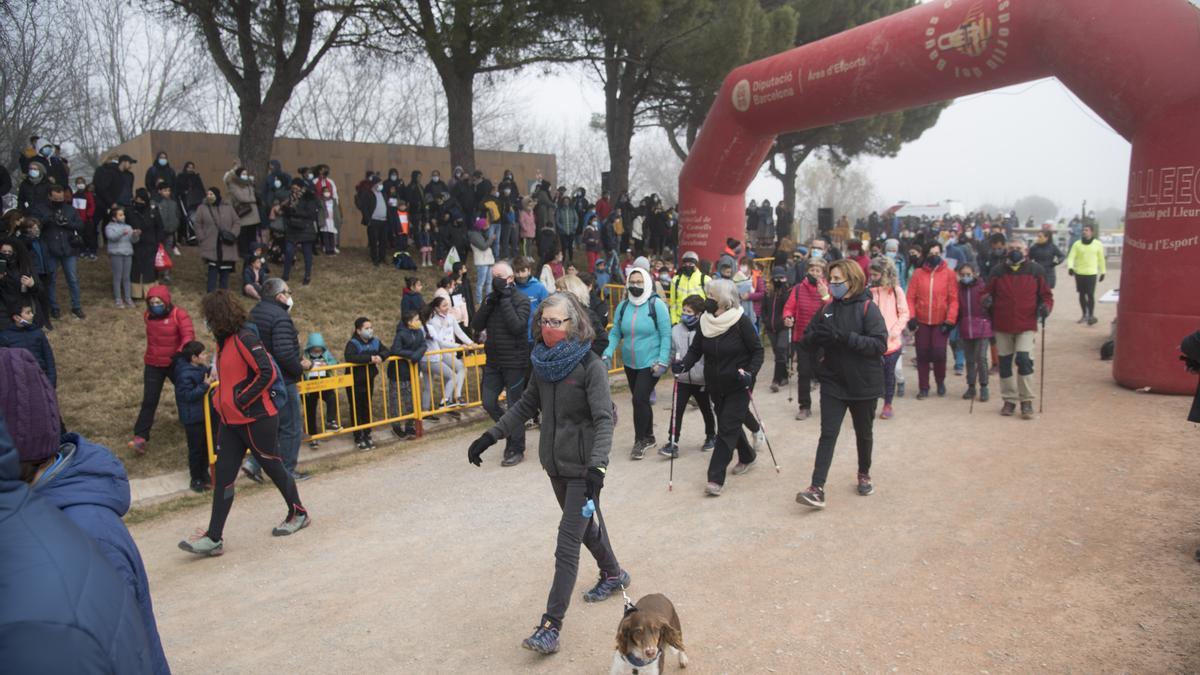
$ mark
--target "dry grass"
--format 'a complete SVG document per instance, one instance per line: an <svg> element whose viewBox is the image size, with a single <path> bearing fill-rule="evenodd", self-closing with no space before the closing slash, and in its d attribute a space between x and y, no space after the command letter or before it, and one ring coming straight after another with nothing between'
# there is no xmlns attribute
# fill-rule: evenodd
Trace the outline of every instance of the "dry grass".
<svg viewBox="0 0 1200 675"><path fill-rule="evenodd" d="M127 447L141 401L145 333L142 312L113 307L110 270L104 256L94 263L79 262L83 302L88 318L82 322L66 313L49 336L56 355L59 373L58 392L63 418L70 429L112 449L123 462L132 478L186 469L186 441L175 408L173 389L168 382L164 387L146 456L137 457ZM356 317L365 315L377 323L376 331L382 341L389 345L398 317L404 277L415 273L371 266L364 250L345 249L336 257L318 256L314 262L313 284L301 287L302 269L293 271L294 317L303 344L309 332L322 332L331 351L340 358ZM174 303L190 312L196 322L197 338L212 349L213 337L205 332L198 317L199 302L204 293L205 271L195 248L183 248L184 256L177 258L171 287ZM424 281L426 299L430 297L442 272L429 269L416 272ZM59 274L59 303L69 309L65 283ZM231 280L231 288L240 285L240 267ZM280 274L282 266L274 265L272 271ZM249 298L243 298L248 309L253 303Z"/></svg>

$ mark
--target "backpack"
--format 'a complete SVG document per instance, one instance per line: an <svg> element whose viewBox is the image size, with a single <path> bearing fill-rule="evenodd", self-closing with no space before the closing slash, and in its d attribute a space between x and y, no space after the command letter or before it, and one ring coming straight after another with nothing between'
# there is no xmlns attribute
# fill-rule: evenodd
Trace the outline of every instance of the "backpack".
<svg viewBox="0 0 1200 675"><path fill-rule="evenodd" d="M661 297L653 292L647 302L650 306L649 315L652 322L657 323L656 300L662 301ZM619 325L623 319L623 315L628 304L627 298L620 303L617 316L614 325Z"/></svg>

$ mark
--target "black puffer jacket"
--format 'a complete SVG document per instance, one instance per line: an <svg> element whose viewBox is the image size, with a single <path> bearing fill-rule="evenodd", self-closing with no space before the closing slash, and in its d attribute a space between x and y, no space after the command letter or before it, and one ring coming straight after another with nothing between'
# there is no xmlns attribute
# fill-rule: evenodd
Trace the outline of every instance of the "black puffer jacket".
<svg viewBox="0 0 1200 675"><path fill-rule="evenodd" d="M832 302L819 309L805 330L800 346L818 355L817 373L823 395L829 395L842 400L866 400L880 397L883 393L883 371L880 360L886 349L888 331L881 312L864 291L854 297ZM836 337L827 342L820 341L816 334L824 330L817 327L823 325L831 326Z"/></svg>
<svg viewBox="0 0 1200 675"><path fill-rule="evenodd" d="M772 282L771 290L762 304L762 313L761 317L763 329L769 335L788 328L783 323L783 310L789 296L791 285L787 283L777 286Z"/></svg>
<svg viewBox="0 0 1200 675"><path fill-rule="evenodd" d="M250 311L250 318L255 324L262 343L277 363L286 383L297 383L303 372L301 364L301 350L296 329L286 307L273 298L264 298Z"/></svg>
<svg viewBox="0 0 1200 675"><path fill-rule="evenodd" d="M695 331L695 336L683 361L685 372L690 371L700 358L704 357L704 381L708 390L718 394L726 394L744 388L737 371L742 370L756 376L764 361L764 350L750 317L744 314L737 323L717 337L705 337L702 328Z"/></svg>
<svg viewBox="0 0 1200 675"><path fill-rule="evenodd" d="M486 330L485 353L488 365L496 365L502 368L524 370L529 366L530 348L528 337L530 310L530 302L528 297L513 286L509 286L504 292L494 292L487 297L470 324L474 331Z"/></svg>
<svg viewBox="0 0 1200 675"><path fill-rule="evenodd" d="M41 238L47 252L52 256L64 258L76 255L77 251L70 243L72 238L82 232L83 224L77 212L70 202L51 202L35 207L31 212L31 216L40 221L42 233Z"/></svg>
<svg viewBox="0 0 1200 675"><path fill-rule="evenodd" d="M316 222L320 208L315 196L311 191L306 190L301 198L294 204L286 204L283 210L286 220L285 237L287 241L298 243L308 243L315 242L317 237L317 227Z"/></svg>

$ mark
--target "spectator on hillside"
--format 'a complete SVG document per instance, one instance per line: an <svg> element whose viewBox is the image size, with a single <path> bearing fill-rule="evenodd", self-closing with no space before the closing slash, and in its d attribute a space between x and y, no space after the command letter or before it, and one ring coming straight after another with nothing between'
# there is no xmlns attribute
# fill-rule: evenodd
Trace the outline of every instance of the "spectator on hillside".
<svg viewBox="0 0 1200 675"><path fill-rule="evenodd" d="M204 410L208 403L206 395L213 380L203 344L197 341L190 341L184 345L175 358L173 367L175 376L175 396L180 423L184 427L190 480L190 488L193 492L200 493L212 488L209 472Z"/></svg>
<svg viewBox="0 0 1200 675"><path fill-rule="evenodd" d="M320 208L317 198L302 180L293 179L291 185L291 194L281 209L285 222L285 234L286 244L282 279L289 280L297 248L301 248L304 258L304 274L302 285L308 286L311 282L314 248L317 237L317 224Z"/></svg>
<svg viewBox="0 0 1200 675"><path fill-rule="evenodd" d="M128 446L139 455L145 454L161 393L164 381L170 380L174 386L173 360L186 344L196 338L190 315L183 308L173 305L170 291L164 286L153 286L148 293L144 318L147 341L143 359L144 365L142 402L134 427L134 437Z"/></svg>
<svg viewBox="0 0 1200 675"><path fill-rule="evenodd" d="M23 349L32 354L41 370L45 375L52 386L57 387L56 361L53 350L43 330L35 324L33 306L27 299L11 305L6 305L11 324L0 330L0 347L10 349Z"/></svg>
<svg viewBox="0 0 1200 675"><path fill-rule="evenodd" d="M491 267L496 261L494 252L495 237L492 231L498 227L489 224L487 218L481 216L475 219L474 226L468 235L472 258L472 262L476 271L476 301L482 305L488 292L491 279Z"/></svg>
<svg viewBox="0 0 1200 675"><path fill-rule="evenodd" d="M242 275L242 288L244 296L256 300L262 300L262 288L269 276L269 269L266 262L266 249L260 244L255 247L250 259L245 262Z"/></svg>
<svg viewBox="0 0 1200 675"><path fill-rule="evenodd" d="M62 426L56 393L32 357L22 350L0 349L0 413L10 424L10 431L18 447L23 479L37 495L55 506L82 531L93 539L100 551L125 583L136 601L154 672L165 674L170 672L159 638L152 605L149 583L139 551L122 520L131 503L128 479L124 467L107 448L94 444L76 433L60 435Z"/></svg>
<svg viewBox="0 0 1200 675"><path fill-rule="evenodd" d="M558 206L555 213L555 227L559 238L560 250L567 259L573 259L575 239L579 226L579 217L577 212L565 195L558 200Z"/></svg>
<svg viewBox="0 0 1200 675"><path fill-rule="evenodd" d="M47 256L48 278L47 288L52 318L57 319L60 315L56 286L57 270L61 267L64 272L70 294L72 313L81 320L87 318L83 312L77 267L78 244L83 230L83 224L74 208L66 199L67 190L64 186L54 185L49 192L49 204L38 206L30 214L41 222L41 234Z"/></svg>
<svg viewBox="0 0 1200 675"><path fill-rule="evenodd" d="M239 218L240 230L237 242L237 258L244 259L249 256L251 247L258 237L258 227L261 221L257 205L257 197L255 189L255 179L248 169L235 162L233 167L223 175L223 182L226 188L226 198Z"/></svg>
<svg viewBox="0 0 1200 675"><path fill-rule="evenodd" d="M177 176L174 168L170 166L168 155L165 151L160 151L157 155L154 163L150 165L145 174L145 188L152 192L158 191L160 181L164 182L169 186L174 186Z"/></svg>
<svg viewBox="0 0 1200 675"><path fill-rule="evenodd" d="M356 204L361 214L361 219L367 227L368 241L368 253L372 263L376 268L382 265L386 257L387 237L389 226L389 210L386 196L383 191L383 186L378 176L374 175L370 178L369 187L365 190L358 191L356 197Z"/></svg>
<svg viewBox="0 0 1200 675"><path fill-rule="evenodd" d="M81 177L75 180L75 189L71 196L73 206L76 210L84 226L82 234L83 240L80 256L86 260L94 260L98 247L97 225L107 214L96 213L96 197L93 188L89 189L89 185L85 179Z"/></svg>
<svg viewBox="0 0 1200 675"><path fill-rule="evenodd" d="M356 447L360 450L370 450L376 447L371 435L371 429L367 426L373 418L372 403L374 384L379 371L378 367L388 355L389 349L375 336L372 322L366 317L358 317L354 323L354 332L344 348L344 358L345 362L363 366L352 371L352 385L347 392L351 408L351 418L355 427L367 427L357 429L353 434Z"/></svg>
<svg viewBox="0 0 1200 675"><path fill-rule="evenodd" d="M18 188L17 208L28 213L37 207L48 205L49 200L48 194L50 188L53 184L47 176L48 171L46 165L38 158L29 163L25 176Z"/></svg>
<svg viewBox="0 0 1200 675"><path fill-rule="evenodd" d="M0 239L0 305L10 310L14 310L25 304L34 305L42 290L41 283L36 273L34 263L27 248L21 242L13 238ZM5 316L13 312L9 311Z"/></svg>
<svg viewBox="0 0 1200 675"><path fill-rule="evenodd" d="M322 252L326 255L336 255L340 253L339 245L340 233L343 223L343 217L340 204L336 198L333 189L328 185L323 185L317 193L319 209L317 216L317 226L322 246Z"/></svg>
<svg viewBox="0 0 1200 675"><path fill-rule="evenodd" d="M22 479L27 470L25 460L39 461L53 455L57 446L16 449L0 413L0 541L4 541L5 555L0 556L0 611L0 637L5 671L16 673L113 673L148 674L155 672L154 658L135 596L96 543L50 501L37 495ZM47 625L55 626L51 638Z"/></svg>
<svg viewBox="0 0 1200 675"><path fill-rule="evenodd" d="M20 251L24 251L28 259L28 263L21 263L19 257L17 270L9 269L16 274L8 279L12 290L24 288L26 282L22 283L21 276L29 276L34 282L25 293L30 294L35 310L35 324L49 331L53 330L48 292L50 280L48 265L49 258L44 242L41 238L41 223L35 218L26 216L17 221L17 230L12 240L14 244L14 254L20 257Z"/></svg>
<svg viewBox="0 0 1200 675"><path fill-rule="evenodd" d="M155 263L158 248L162 240L162 223L156 206L151 202L149 192L144 188L138 188L131 206L125 210L127 222L133 230L133 257L130 272L132 295L135 300L144 299L149 288L157 283L157 274Z"/></svg>
<svg viewBox="0 0 1200 675"><path fill-rule="evenodd" d="M185 222L185 217L178 200L174 198L171 183L161 181L152 197L162 225L162 243L167 251L177 256L181 255L178 245L178 238ZM170 269L164 271L162 281L170 284Z"/></svg>
<svg viewBox="0 0 1200 675"><path fill-rule="evenodd" d="M279 404L278 435L278 450L284 467L297 482L307 480L311 475L296 470L303 431L302 409L297 384L304 372L312 367L312 362L302 356L297 330L289 314L294 306L292 293L286 280L270 277L263 285L262 298L250 312L249 318L256 328L262 344L277 363L286 388L287 400ZM251 479L261 483L262 477L257 464L251 458L242 469Z"/></svg>
<svg viewBox="0 0 1200 675"><path fill-rule="evenodd" d="M131 277L134 251L134 231L127 219L125 207L114 206L103 225L107 251L111 270L114 301L117 308L136 308L133 298Z"/></svg>
<svg viewBox="0 0 1200 675"><path fill-rule="evenodd" d="M474 332L486 330L485 350L486 362L483 368L482 387L482 405L494 421L500 420L503 414L499 404L499 394L504 390L509 409L521 399L528 367L530 350L529 342L530 302L527 296L516 288L513 268L507 261L499 261L491 269L493 290L479 308L472 322ZM524 460L525 436L523 428L507 435L502 466L514 466Z"/></svg>
<svg viewBox="0 0 1200 675"><path fill-rule="evenodd" d="M212 187L206 193L206 203L194 211L194 222L199 251L207 270L207 292L212 292L218 288L227 289L229 275L234 270L237 254L236 243L240 228L239 220L232 206L225 202L218 187Z"/></svg>
<svg viewBox="0 0 1200 675"><path fill-rule="evenodd" d="M203 203L206 197L206 191L203 181L197 172L193 162L186 162L183 171L177 175L176 182L174 186L174 193L182 203L188 215L192 216Z"/></svg>

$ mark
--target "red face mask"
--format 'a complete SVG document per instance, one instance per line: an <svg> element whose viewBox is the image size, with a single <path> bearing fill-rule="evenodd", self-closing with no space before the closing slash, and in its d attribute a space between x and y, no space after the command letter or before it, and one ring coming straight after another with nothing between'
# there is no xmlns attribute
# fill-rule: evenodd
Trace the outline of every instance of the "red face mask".
<svg viewBox="0 0 1200 675"><path fill-rule="evenodd" d="M566 338L566 329L562 327L556 328L546 326L541 329L542 342L548 347L553 348L560 342Z"/></svg>

